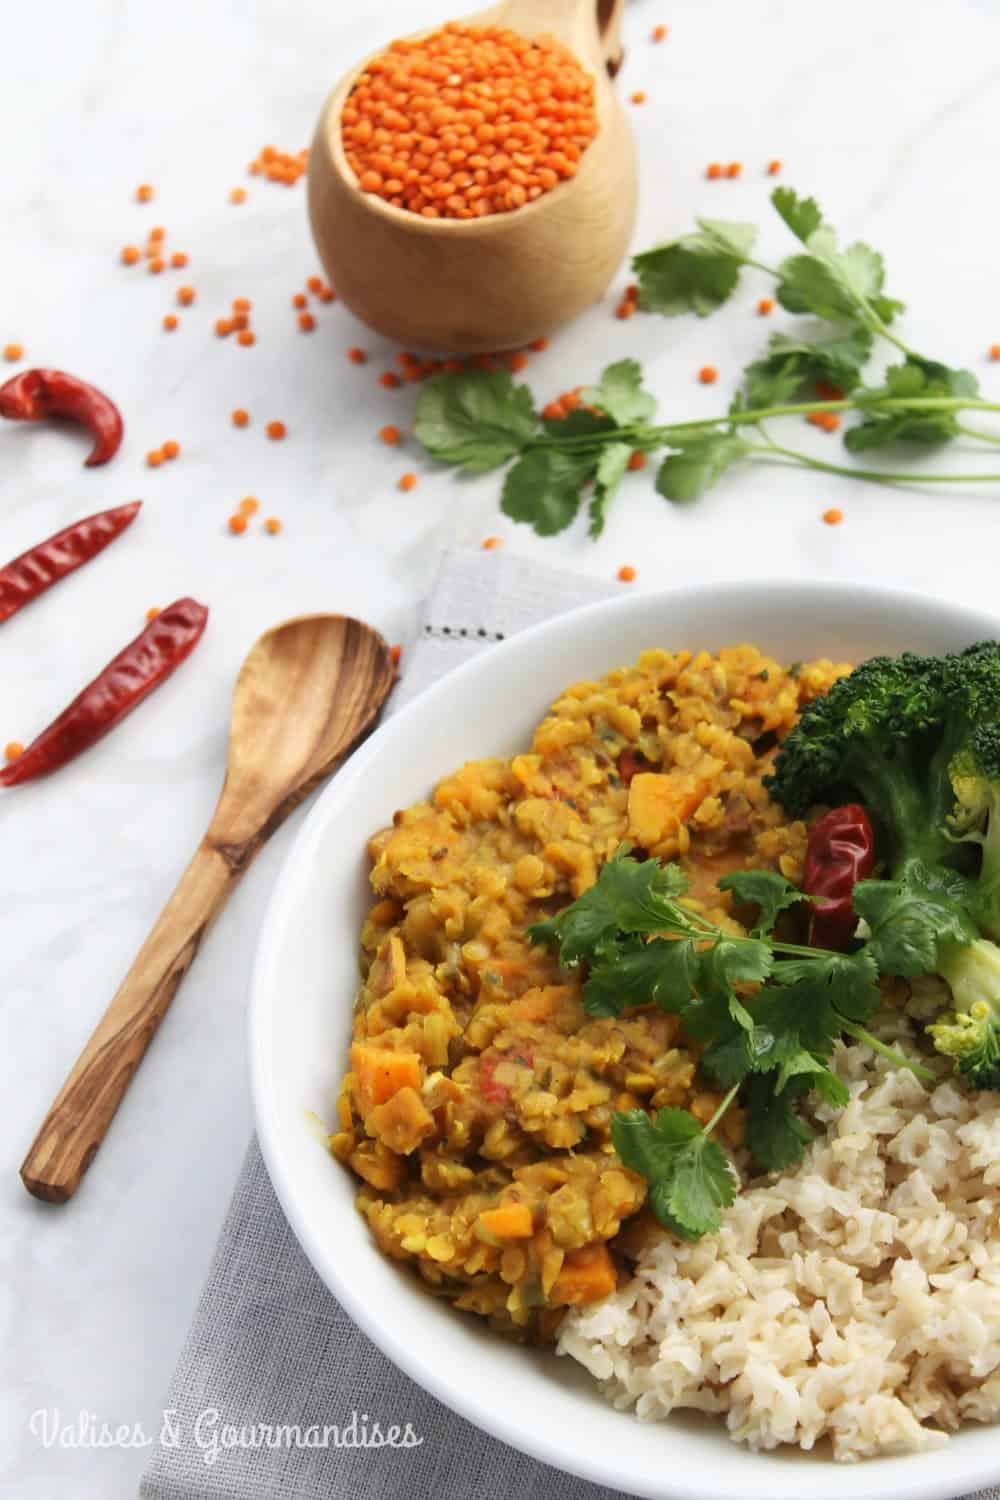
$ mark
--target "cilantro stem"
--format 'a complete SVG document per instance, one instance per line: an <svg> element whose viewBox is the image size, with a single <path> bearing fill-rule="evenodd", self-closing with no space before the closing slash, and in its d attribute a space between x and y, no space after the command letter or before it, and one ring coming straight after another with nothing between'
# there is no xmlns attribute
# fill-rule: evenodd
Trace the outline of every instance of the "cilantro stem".
<svg viewBox="0 0 1000 1500"><path fill-rule="evenodd" d="M796 464L824 472L887 484L980 482L1000 482L1000 473L925 473L914 471L899 472L860 468L832 463L778 444L762 431L766 446L752 444L750 452L766 456L775 454Z"/></svg>
<svg viewBox="0 0 1000 1500"><path fill-rule="evenodd" d="M937 1083L937 1076L932 1070L907 1058L881 1041L865 1028L856 1023L839 1016L844 1031L899 1067L906 1068L923 1081L930 1083Z"/></svg>
<svg viewBox="0 0 1000 1500"><path fill-rule="evenodd" d="M1000 434L993 434L975 428L971 428L962 423L956 423L957 430L964 435L980 441L996 444L1000 444Z"/></svg>
<svg viewBox="0 0 1000 1500"><path fill-rule="evenodd" d="M736 1095L741 1085L737 1083L731 1087L725 1095L709 1120L702 1128L702 1135L709 1136L716 1125L728 1109Z"/></svg>

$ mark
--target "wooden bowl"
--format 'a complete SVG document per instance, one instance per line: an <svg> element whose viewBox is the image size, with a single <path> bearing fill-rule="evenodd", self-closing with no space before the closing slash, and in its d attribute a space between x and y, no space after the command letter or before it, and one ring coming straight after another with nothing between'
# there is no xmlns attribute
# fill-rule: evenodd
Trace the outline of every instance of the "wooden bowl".
<svg viewBox="0 0 1000 1500"><path fill-rule="evenodd" d="M341 138L340 110L366 63L354 67L332 91L320 116L309 156L308 201L313 234L324 269L340 297L355 314L377 332L409 348L470 353L520 347L568 322L602 295L626 252L635 219L637 184L634 142L609 76L620 58L619 27L623 0L506 0L466 19L475 24L501 24L528 36L544 32L561 40L594 76L599 131L582 155L577 175L522 208L473 220L427 219L361 190L345 156Z"/></svg>

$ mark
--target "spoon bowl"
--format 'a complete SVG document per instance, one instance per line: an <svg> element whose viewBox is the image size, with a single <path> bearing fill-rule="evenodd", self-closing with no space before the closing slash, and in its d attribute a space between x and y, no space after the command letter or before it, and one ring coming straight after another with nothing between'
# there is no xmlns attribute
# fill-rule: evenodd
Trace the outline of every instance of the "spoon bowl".
<svg viewBox="0 0 1000 1500"><path fill-rule="evenodd" d="M50 1202L63 1203L75 1193L176 991L197 954L206 931L261 848L288 816L373 726L396 676L388 647L380 635L360 621L332 614L318 614L287 621L262 635L245 659L234 688L226 778L213 818L193 858L123 982L95 1028L43 1122L20 1170L27 1191Z"/></svg>
<svg viewBox="0 0 1000 1500"><path fill-rule="evenodd" d="M468 353L520 347L566 323L602 295L625 254L634 224L637 194L634 142L608 74L620 59L619 26L623 0L507 0L466 18L471 25L501 25L528 36L546 33L561 41L594 76L598 132L581 156L577 174L524 207L471 220L429 219L362 191L346 157L341 137L341 109L368 60L351 70L333 89L320 116L309 155L308 192L311 225L321 261L340 298L373 330L407 347Z"/></svg>

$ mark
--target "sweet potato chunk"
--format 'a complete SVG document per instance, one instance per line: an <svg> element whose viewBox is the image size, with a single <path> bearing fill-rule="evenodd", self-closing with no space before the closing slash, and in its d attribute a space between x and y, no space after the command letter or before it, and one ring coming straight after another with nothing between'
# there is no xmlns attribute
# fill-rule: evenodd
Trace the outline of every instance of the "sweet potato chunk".
<svg viewBox="0 0 1000 1500"><path fill-rule="evenodd" d="M555 1306L574 1306L598 1300L614 1291L616 1286L616 1275L613 1262L605 1243L594 1243L568 1253L553 1285L550 1301Z"/></svg>
<svg viewBox="0 0 1000 1500"><path fill-rule="evenodd" d="M422 1079L422 1061L419 1053L394 1051L363 1042L354 1042L351 1048L351 1066L354 1077L354 1094L362 1115L366 1116L372 1108L383 1103L404 1087L419 1089Z"/></svg>
<svg viewBox="0 0 1000 1500"><path fill-rule="evenodd" d="M406 1155L416 1149L435 1129L434 1119L423 1103L415 1088L403 1086L384 1103L377 1106L370 1112L366 1122L367 1128L390 1150L400 1155Z"/></svg>
<svg viewBox="0 0 1000 1500"><path fill-rule="evenodd" d="M479 1223L487 1233L498 1238L514 1239L531 1237L533 1232L533 1220L530 1207L526 1203L513 1201L479 1213Z"/></svg>

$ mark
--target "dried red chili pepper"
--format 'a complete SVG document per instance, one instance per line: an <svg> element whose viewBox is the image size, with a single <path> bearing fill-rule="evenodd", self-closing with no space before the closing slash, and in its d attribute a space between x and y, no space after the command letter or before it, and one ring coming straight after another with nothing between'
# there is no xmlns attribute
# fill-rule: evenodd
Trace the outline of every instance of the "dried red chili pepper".
<svg viewBox="0 0 1000 1500"><path fill-rule="evenodd" d="M82 425L94 437L94 445L85 462L85 466L97 466L108 462L118 450L124 431L123 419L114 403L99 389L67 373L46 369L31 369L20 373L0 387L0 416L14 420L38 421L50 417L65 417Z"/></svg>
<svg viewBox="0 0 1000 1500"><path fill-rule="evenodd" d="M104 737L187 658L202 636L208 619L208 609L191 598L183 598L162 611L78 696L18 758L0 772L0 787L17 785L56 770Z"/></svg>
<svg viewBox="0 0 1000 1500"><path fill-rule="evenodd" d="M847 948L854 934L858 920L853 908L853 889L856 884L871 874L874 858L874 835L867 811L859 804L848 804L831 810L810 827L803 872L803 888L808 894L822 898L812 905L809 939L811 945L838 950Z"/></svg>
<svg viewBox="0 0 1000 1500"><path fill-rule="evenodd" d="M73 524L14 559L0 570L0 624L46 590L96 556L129 526L141 508L142 502L135 502L96 514Z"/></svg>

